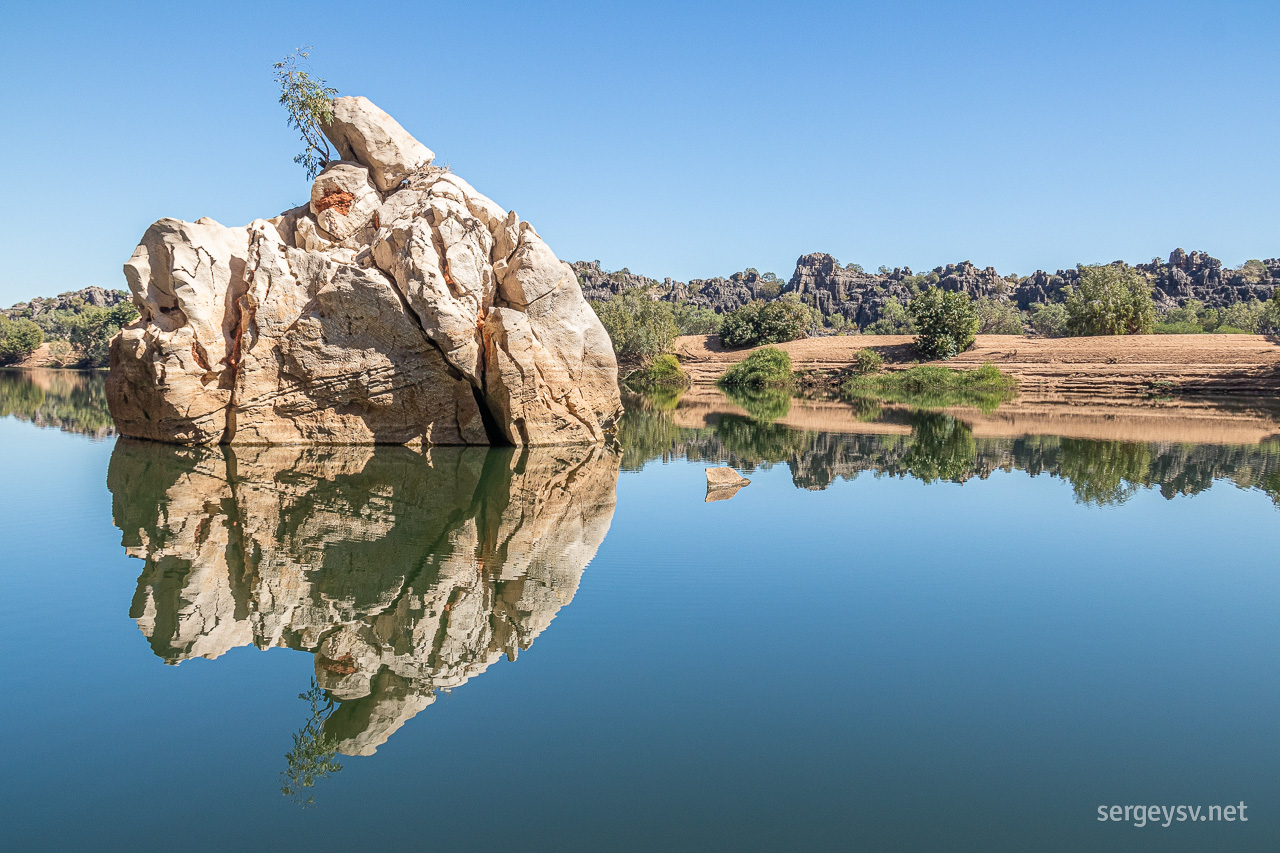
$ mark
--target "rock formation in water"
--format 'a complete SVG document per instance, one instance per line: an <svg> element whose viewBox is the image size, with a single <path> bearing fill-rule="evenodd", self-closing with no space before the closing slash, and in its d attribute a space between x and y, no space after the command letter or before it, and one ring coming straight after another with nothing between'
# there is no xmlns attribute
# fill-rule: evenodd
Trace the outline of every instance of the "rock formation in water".
<svg viewBox="0 0 1280 853"><path fill-rule="evenodd" d="M616 363L608 336L583 297L571 267L557 259L530 224L505 211L446 169L432 166L433 153L365 98L343 97L333 101L334 120L323 130L342 155L315 179L308 204L242 227L227 227L207 218L192 223L163 218L149 228L124 270L141 317L113 341L108 393L117 428L124 435L185 444L393 443L404 444L486 444L503 439L518 446L600 442L620 413Z"/></svg>
<svg viewBox="0 0 1280 853"><path fill-rule="evenodd" d="M620 456L602 445L518 449L432 448L425 455L401 448L254 447L178 449L124 439L113 452L108 473L114 520L128 553L145 561L130 613L158 656L173 665L195 657L214 658L237 646L285 647L314 653L316 683L340 704L324 726L344 755L368 755L441 692L460 686L503 656L514 661L575 595L581 575L609 530L615 503Z"/></svg>
<svg viewBox="0 0 1280 853"><path fill-rule="evenodd" d="M742 488L750 484L750 480L737 473L733 468L728 467L706 468L707 490L704 503L730 499Z"/></svg>

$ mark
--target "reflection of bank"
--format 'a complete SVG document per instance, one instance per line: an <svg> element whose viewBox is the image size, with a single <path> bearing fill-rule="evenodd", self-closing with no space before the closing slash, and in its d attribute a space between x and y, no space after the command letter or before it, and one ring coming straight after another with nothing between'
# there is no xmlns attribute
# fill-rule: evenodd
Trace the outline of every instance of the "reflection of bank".
<svg viewBox="0 0 1280 853"><path fill-rule="evenodd" d="M426 454L399 447L185 448L121 440L112 456L108 477L114 516L128 554L146 560L130 613L159 657L174 664L193 657L215 658L235 646L286 647L314 652L317 683L341 704L324 725L344 755L369 755L406 721L433 701L436 692L459 686L505 654L513 661L573 597L583 570L603 540L613 517L619 456L599 446L511 449L433 447Z"/></svg>

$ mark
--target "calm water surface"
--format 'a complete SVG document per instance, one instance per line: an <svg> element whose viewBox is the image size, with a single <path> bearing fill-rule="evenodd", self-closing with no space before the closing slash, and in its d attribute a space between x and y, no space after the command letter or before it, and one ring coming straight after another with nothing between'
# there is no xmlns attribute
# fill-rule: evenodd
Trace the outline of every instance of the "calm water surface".
<svg viewBox="0 0 1280 853"><path fill-rule="evenodd" d="M1280 442L1246 445L1092 441L1054 436L986 439L954 416L884 412L870 433L810 433L729 414L680 428L668 412L633 404L620 450L562 449L180 449L113 438L97 380L74 374L0 375L0 521L4 702L0 848L15 850L423 849L686 850L1272 850L1280 848L1280 565ZM1099 804L1232 804L1247 803L1249 822L1134 826L1096 821ZM753 481L727 500L707 501L703 469L727 460Z"/></svg>

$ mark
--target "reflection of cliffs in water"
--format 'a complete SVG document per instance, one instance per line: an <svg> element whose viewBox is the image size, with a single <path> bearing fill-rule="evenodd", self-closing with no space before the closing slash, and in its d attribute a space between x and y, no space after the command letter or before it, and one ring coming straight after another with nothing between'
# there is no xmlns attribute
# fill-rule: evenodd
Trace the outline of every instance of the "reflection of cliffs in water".
<svg viewBox="0 0 1280 853"><path fill-rule="evenodd" d="M703 429L675 427L667 413L633 406L623 420L624 469L638 470L651 460L680 458L731 465L747 471L786 462L797 488L823 489L838 479L852 480L862 473L954 482L987 477L994 471L1022 470L1034 476L1044 473L1070 481L1079 501L1094 504L1121 504L1142 487L1157 487L1166 498L1205 491L1215 480L1228 479L1243 488L1259 488L1280 504L1280 442L1244 445L1126 442L1035 436L1016 438L976 438L964 421L942 413L886 411L875 422L909 428L909 433L827 433L802 431L725 414Z"/></svg>
<svg viewBox="0 0 1280 853"><path fill-rule="evenodd" d="M503 654L514 660L572 598L613 517L619 456L599 447L507 449L435 447L426 456L404 448L178 448L121 440L113 453L108 478L115 520L129 554L146 560L131 611L158 656L173 664L194 657L214 658L236 645L282 646L314 652L317 682L342 704L324 724L344 754L369 754L443 689L455 687L483 671Z"/></svg>
<svg viewBox="0 0 1280 853"><path fill-rule="evenodd" d="M104 373L46 369L26 369L22 370L0 370L0 417L12 416L40 427L60 429L69 432L89 435L100 439L112 435L115 431L106 405Z"/></svg>

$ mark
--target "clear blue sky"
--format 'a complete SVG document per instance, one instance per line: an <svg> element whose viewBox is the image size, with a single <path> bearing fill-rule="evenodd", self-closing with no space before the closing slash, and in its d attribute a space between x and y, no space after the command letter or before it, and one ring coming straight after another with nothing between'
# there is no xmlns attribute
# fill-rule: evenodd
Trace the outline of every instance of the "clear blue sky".
<svg viewBox="0 0 1280 853"><path fill-rule="evenodd" d="M536 3L342 4L307 3L5 3L0 71L4 92L5 203L0 206L0 304L94 284L124 287L120 267L150 222L163 216L241 224L304 201L309 187L292 158L299 146L275 100L270 63L298 45L313 44L313 68L344 94L364 94L386 109L480 191L534 223L558 255L657 276L706 277L755 266L788 277L799 254L826 250L844 262L922 268L963 259L1017 273L1120 258L1139 262L1178 246L1208 250L1228 263L1280 254L1280 3L977 2L540 4Z"/></svg>

